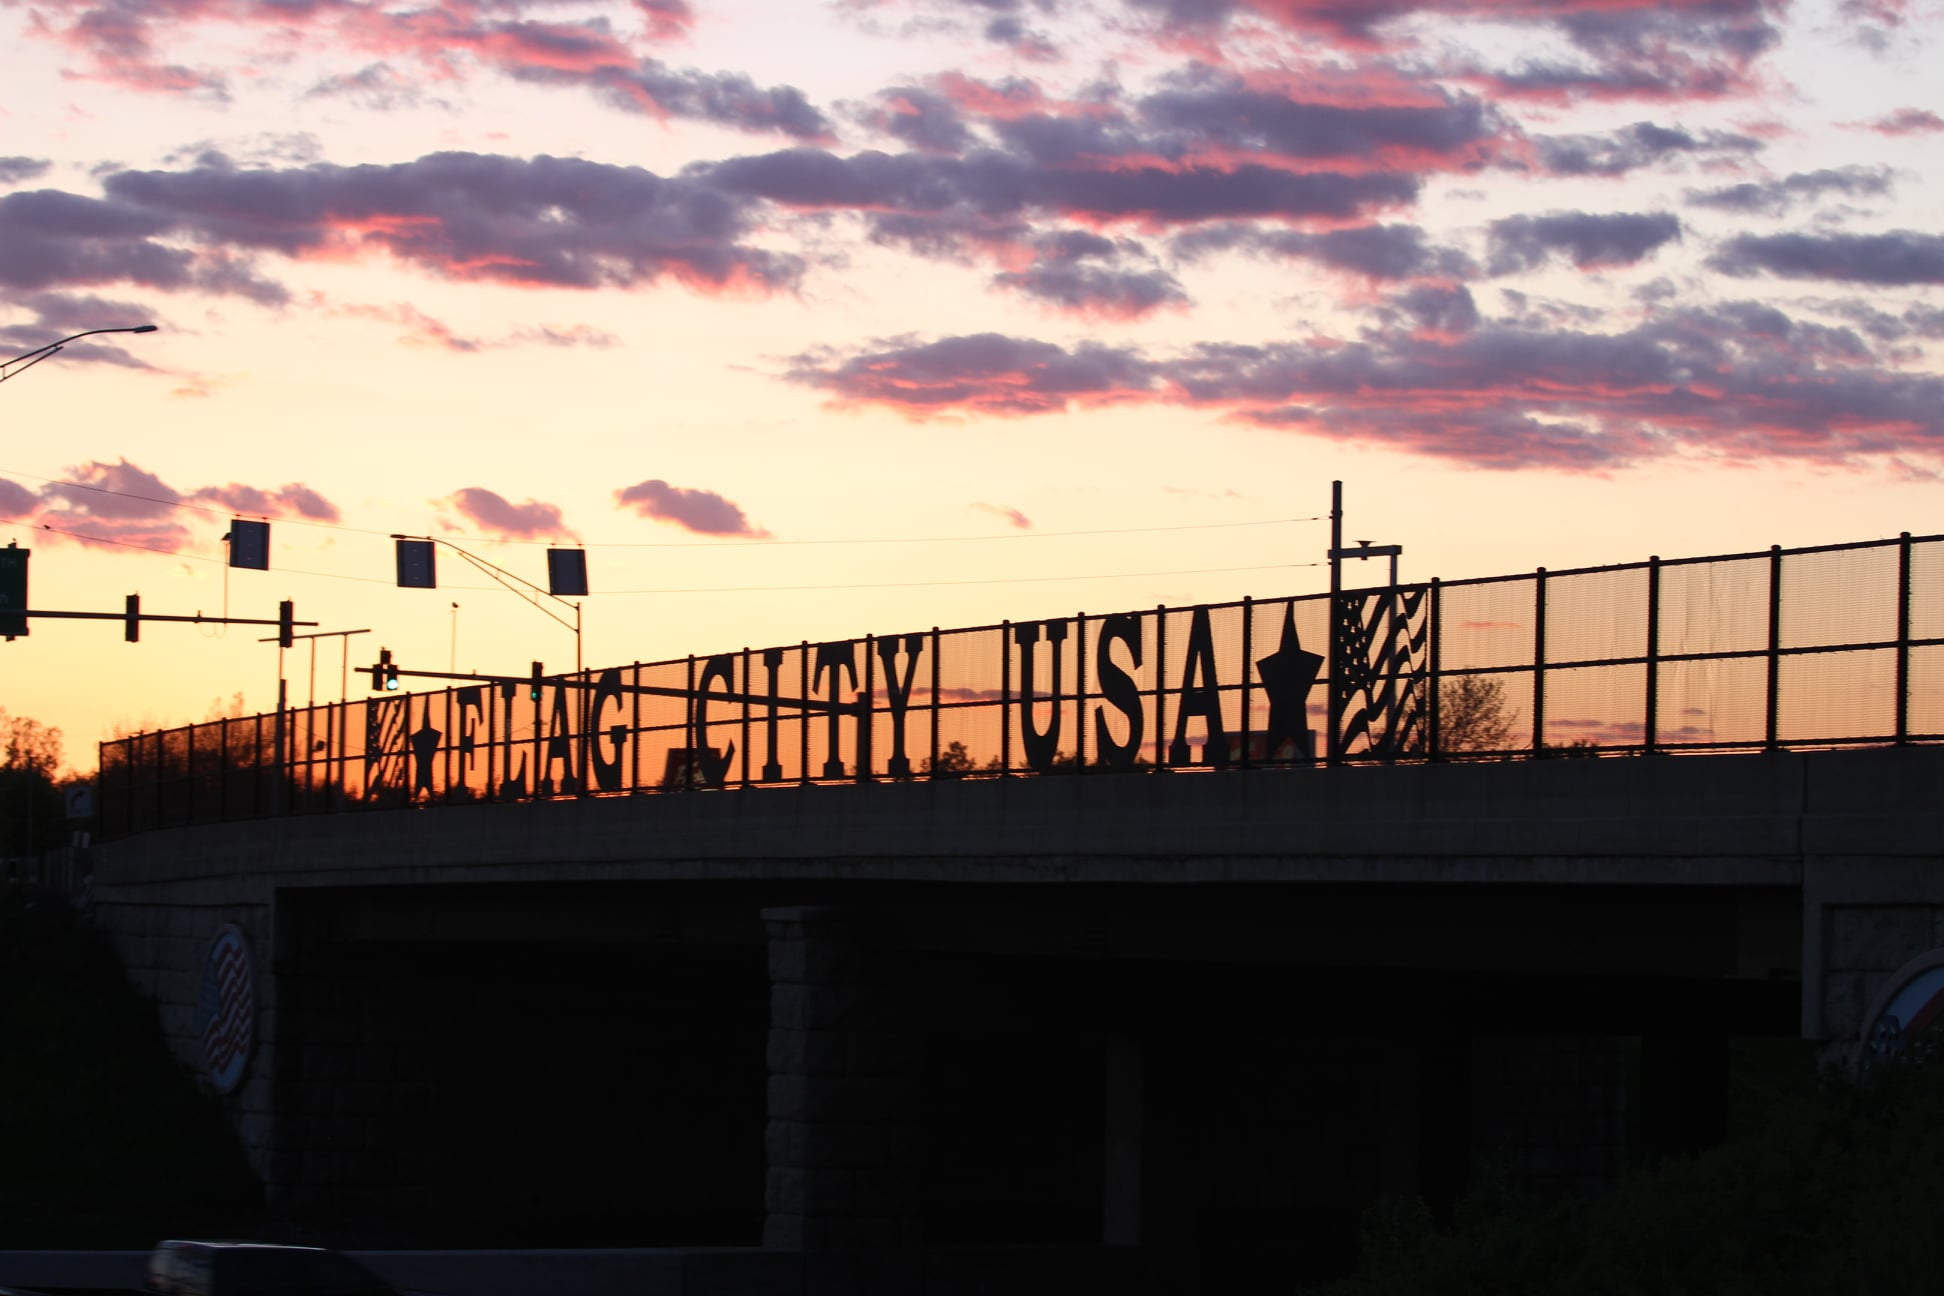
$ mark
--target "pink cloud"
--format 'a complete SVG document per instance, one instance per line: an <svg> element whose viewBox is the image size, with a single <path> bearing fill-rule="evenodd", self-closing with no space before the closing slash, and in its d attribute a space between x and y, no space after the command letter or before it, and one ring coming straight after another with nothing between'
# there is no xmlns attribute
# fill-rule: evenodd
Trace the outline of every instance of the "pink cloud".
<svg viewBox="0 0 1944 1296"><path fill-rule="evenodd" d="M1034 524L1021 510L1012 507L982 502L971 504L972 508L1000 518L1016 529L1030 529Z"/></svg>
<svg viewBox="0 0 1944 1296"><path fill-rule="evenodd" d="M571 538L575 535L564 523L559 506L530 499L521 504L514 504L493 491L477 487L467 487L456 492L446 502L472 526L500 539L529 540L552 538Z"/></svg>
<svg viewBox="0 0 1944 1296"><path fill-rule="evenodd" d="M219 503L239 514L261 517L296 517L335 523L341 518L338 508L315 490L299 483L289 483L270 491L235 483L227 485L200 488L190 497L195 500Z"/></svg>
<svg viewBox="0 0 1944 1296"><path fill-rule="evenodd" d="M1934 111L1910 107L1904 107L1874 119L1843 124L1850 129L1866 130L1893 137L1944 132L1944 118Z"/></svg>
<svg viewBox="0 0 1944 1296"><path fill-rule="evenodd" d="M1901 371L1856 331L1797 319L1757 302L1729 302L1717 306L1658 309L1621 331L1601 332L1593 322L1537 326L1517 319L1465 320L1462 329L1419 327L1409 311L1398 311L1398 323L1350 339L1310 338L1262 344L1205 343L1173 356L1092 342L1072 347L996 334L885 342L848 353L823 350L800 355L785 377L828 394L834 406L889 408L918 421L973 415L1021 417L1118 402L1195 407L1261 427L1381 447L1488 468L1605 472L1676 455L1732 462L1807 460L1844 464L1900 458L1915 464L1944 462L1944 378Z"/></svg>
<svg viewBox="0 0 1944 1296"><path fill-rule="evenodd" d="M752 524L741 508L718 493L701 489L677 487L659 479L649 479L615 492L616 504L630 508L643 517L672 523L696 534L768 539L771 533Z"/></svg>
<svg viewBox="0 0 1944 1296"><path fill-rule="evenodd" d="M364 260L385 256L447 278L514 285L588 288L641 286L671 277L705 293L766 293L793 287L804 266L800 258L755 247L741 241L756 223L754 209L687 175L667 179L639 168L544 156L527 159L447 151L404 163L344 167L321 163L298 167L241 169L214 153L184 171L113 171L103 182L116 217L139 233L168 229L230 247L319 260ZM0 196L0 228L4 228L7 205L36 195Z"/></svg>
<svg viewBox="0 0 1944 1296"><path fill-rule="evenodd" d="M183 507L214 504L222 510L250 515L334 522L340 517L337 507L313 488L296 482L268 490L237 483L179 491L151 472L123 458L115 462L92 461L70 468L68 480L45 483L32 493L15 486L0 497L15 516L29 514L52 542L99 543L173 551L192 547L199 527L207 530L222 521L221 512L204 507Z"/></svg>

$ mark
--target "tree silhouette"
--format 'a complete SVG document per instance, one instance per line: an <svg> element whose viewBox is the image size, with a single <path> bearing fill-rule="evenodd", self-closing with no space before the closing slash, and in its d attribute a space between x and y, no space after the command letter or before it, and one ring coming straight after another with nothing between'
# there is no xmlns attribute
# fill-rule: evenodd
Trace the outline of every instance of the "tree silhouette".
<svg viewBox="0 0 1944 1296"><path fill-rule="evenodd" d="M31 718L11 716L0 708L0 842L0 854L24 855L58 846L66 830L63 801L58 776L62 758L61 731Z"/></svg>
<svg viewBox="0 0 1944 1296"><path fill-rule="evenodd" d="M1439 751L1450 753L1481 752L1504 750L1511 731L1503 682L1495 677L1478 675L1464 675L1443 682L1439 692Z"/></svg>

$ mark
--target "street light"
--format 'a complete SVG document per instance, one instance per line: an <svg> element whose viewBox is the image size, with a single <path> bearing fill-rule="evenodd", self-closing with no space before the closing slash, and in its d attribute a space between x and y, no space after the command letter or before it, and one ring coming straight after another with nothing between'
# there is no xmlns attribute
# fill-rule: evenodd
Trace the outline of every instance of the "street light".
<svg viewBox="0 0 1944 1296"><path fill-rule="evenodd" d="M143 334L157 331L157 326L153 324L95 329L68 336L0 363L0 383L11 378L62 350L66 344L84 337L100 334L119 333Z"/></svg>

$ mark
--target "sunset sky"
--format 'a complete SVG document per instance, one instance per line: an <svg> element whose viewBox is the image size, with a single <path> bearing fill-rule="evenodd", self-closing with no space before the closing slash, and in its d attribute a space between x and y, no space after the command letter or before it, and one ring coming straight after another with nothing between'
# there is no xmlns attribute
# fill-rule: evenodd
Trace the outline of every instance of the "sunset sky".
<svg viewBox="0 0 1944 1296"><path fill-rule="evenodd" d="M589 547L584 657L593 666L787 642L1320 590L1331 479L1346 482L1350 537L1403 543L1405 577L1462 576L1944 531L1944 98L1937 0L850 0L428 0L0 0L0 359L84 329L155 322L157 333L76 345L0 387L0 538L31 547L35 607L116 612L134 591L147 611L273 617L278 599L350 639L353 667L387 647L408 667L515 673L572 666L574 637L444 551L437 591L394 589L391 533L438 536L537 583L549 542ZM130 646L116 624L44 620L5 651L0 707L60 726L77 768L105 735L274 706L279 654L255 628L152 625ZM221 541L232 514L273 519L272 571L227 571ZM339 696L339 640L317 650L315 696ZM293 702L312 696L310 648L283 657Z"/></svg>

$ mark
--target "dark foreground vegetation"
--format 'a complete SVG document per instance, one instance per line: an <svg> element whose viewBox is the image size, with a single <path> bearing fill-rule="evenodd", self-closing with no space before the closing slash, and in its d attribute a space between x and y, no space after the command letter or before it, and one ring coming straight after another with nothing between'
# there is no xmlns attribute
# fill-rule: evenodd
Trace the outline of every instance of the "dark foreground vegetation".
<svg viewBox="0 0 1944 1296"><path fill-rule="evenodd" d="M241 1236L261 1233L261 1191L215 1099L199 1090L195 1078L169 1055L152 1006L131 988L109 943L55 899L0 888L0 1165L0 1249L146 1248L165 1235Z"/></svg>
<svg viewBox="0 0 1944 1296"><path fill-rule="evenodd" d="M1460 1204L1448 1228L1439 1229L1416 1202L1385 1202L1366 1214L1363 1269L1356 1277L1315 1289L1313 1296L1760 1296L1883 1296L1944 1290L1944 1231L1938 1220L1944 1197L1944 1036L1934 1030L1903 1057L1874 1065L1859 1083L1834 1074L1806 1080L1797 1092L1773 1096L1756 1125L1707 1153L1640 1170L1610 1194L1588 1201L1543 1200L1486 1185Z"/></svg>

